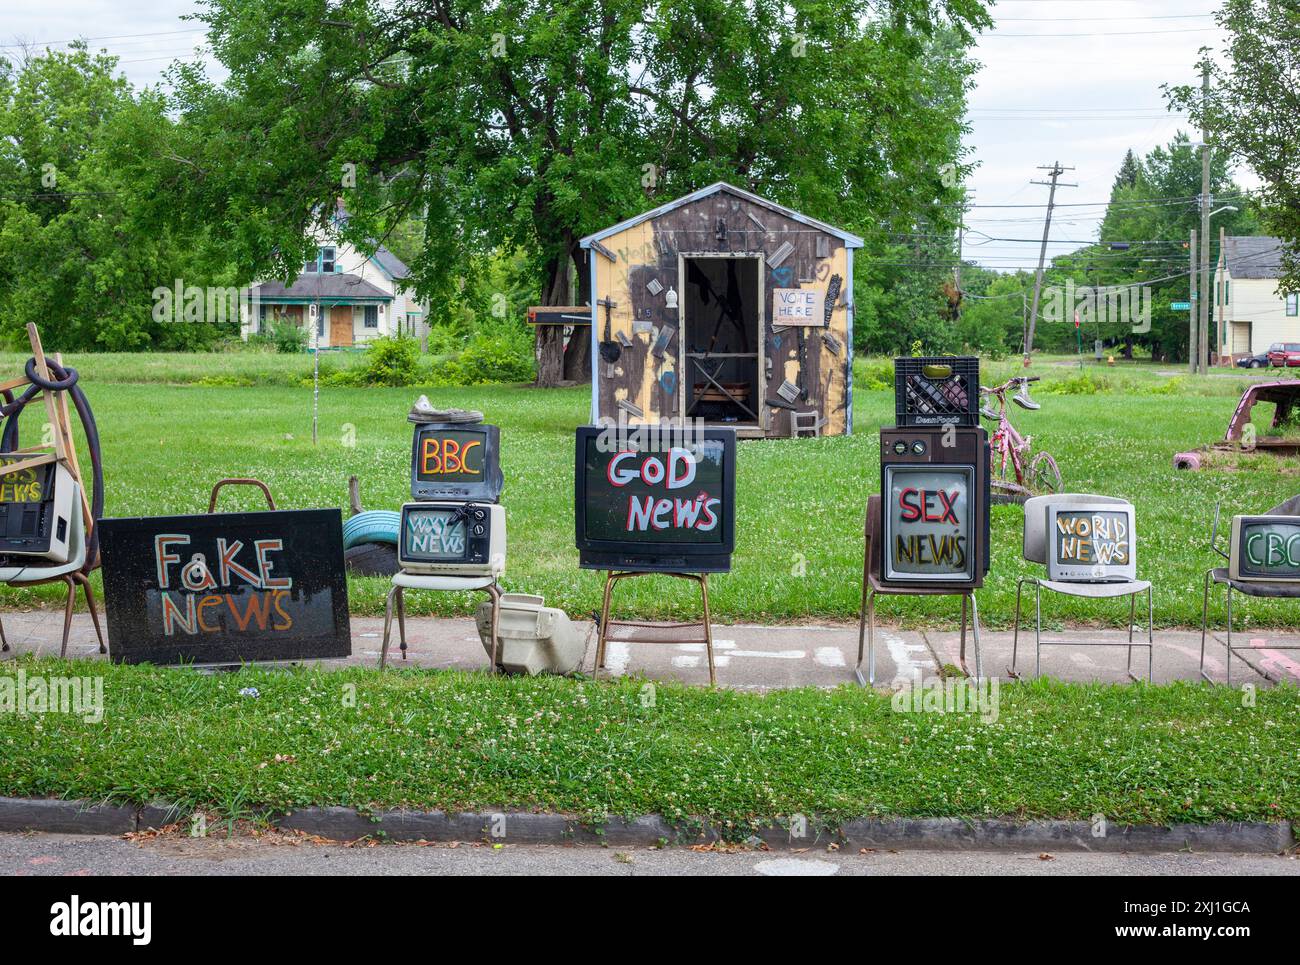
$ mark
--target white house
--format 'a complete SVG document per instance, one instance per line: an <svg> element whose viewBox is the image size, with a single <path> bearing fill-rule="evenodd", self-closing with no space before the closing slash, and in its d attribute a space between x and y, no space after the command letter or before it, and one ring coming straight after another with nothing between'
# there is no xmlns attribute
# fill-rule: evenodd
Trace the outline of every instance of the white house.
<svg viewBox="0 0 1300 965"><path fill-rule="evenodd" d="M1215 311L1221 321L1218 327L1220 341L1219 356L1225 362L1249 355L1266 352L1272 344L1282 342L1300 343L1300 296L1282 294L1278 286L1283 245L1279 238L1265 236L1228 236L1224 240L1215 271L1214 301Z"/></svg>
<svg viewBox="0 0 1300 965"><path fill-rule="evenodd" d="M314 324L316 344L323 348L352 347L383 335L407 334L423 339L428 333L428 306L401 289L409 274L406 264L382 245L370 256L348 243L338 241L331 232L318 232L315 258L306 262L302 271L289 286L275 280L255 282L250 286L250 306L245 308L240 331L243 338L266 329L275 320L288 320L310 332ZM340 204L335 213L333 225L348 217Z"/></svg>

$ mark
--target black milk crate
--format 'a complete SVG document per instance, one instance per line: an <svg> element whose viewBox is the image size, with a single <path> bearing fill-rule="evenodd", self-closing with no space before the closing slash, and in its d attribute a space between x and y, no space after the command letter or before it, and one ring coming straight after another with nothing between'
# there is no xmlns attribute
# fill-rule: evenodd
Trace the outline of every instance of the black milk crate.
<svg viewBox="0 0 1300 965"><path fill-rule="evenodd" d="M896 426L929 426L940 425L979 426L979 361L977 357L961 356L940 357L908 357L895 359Z"/></svg>

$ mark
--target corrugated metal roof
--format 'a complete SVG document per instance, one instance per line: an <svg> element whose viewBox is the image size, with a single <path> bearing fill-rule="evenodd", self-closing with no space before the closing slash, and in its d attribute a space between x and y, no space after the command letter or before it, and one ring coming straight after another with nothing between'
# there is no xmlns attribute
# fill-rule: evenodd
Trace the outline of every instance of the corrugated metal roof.
<svg viewBox="0 0 1300 965"><path fill-rule="evenodd" d="M280 298L311 299L315 298L373 300L391 301L392 296L356 275L345 273L305 273L299 275L288 288L277 280L265 282L254 287L255 296L263 300Z"/></svg>
<svg viewBox="0 0 1300 965"><path fill-rule="evenodd" d="M593 242L597 242L643 222L663 215L685 205L720 192L725 192L756 204L803 224L811 226L842 239L848 248L862 248L864 243L862 238L724 182L718 182L709 186L580 239L581 248L590 248Z"/></svg>
<svg viewBox="0 0 1300 965"><path fill-rule="evenodd" d="M1226 236L1224 246L1224 256L1228 271L1234 279L1274 279L1280 277L1283 245L1280 239L1268 236Z"/></svg>

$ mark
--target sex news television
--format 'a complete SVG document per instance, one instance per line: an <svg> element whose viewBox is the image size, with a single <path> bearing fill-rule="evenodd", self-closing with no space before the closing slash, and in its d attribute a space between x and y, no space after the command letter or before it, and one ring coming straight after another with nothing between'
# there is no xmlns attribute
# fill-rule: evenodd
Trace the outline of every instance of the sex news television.
<svg viewBox="0 0 1300 965"><path fill-rule="evenodd" d="M727 428L583 427L576 429L575 462L575 534L581 568L659 572L728 572L734 548L736 431Z"/></svg>

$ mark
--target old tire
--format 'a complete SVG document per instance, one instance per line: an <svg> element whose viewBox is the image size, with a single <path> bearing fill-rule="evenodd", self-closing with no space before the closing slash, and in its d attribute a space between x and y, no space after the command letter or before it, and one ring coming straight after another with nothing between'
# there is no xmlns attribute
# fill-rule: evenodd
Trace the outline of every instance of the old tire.
<svg viewBox="0 0 1300 965"><path fill-rule="evenodd" d="M368 542L362 543L345 550L345 565L348 571L358 576L391 577L399 571L396 546L386 543Z"/></svg>
<svg viewBox="0 0 1300 965"><path fill-rule="evenodd" d="M400 513L395 511L373 510L361 513L344 520L342 531L344 548L346 549L368 543L386 543L396 546L398 539L398 532L400 525Z"/></svg>

